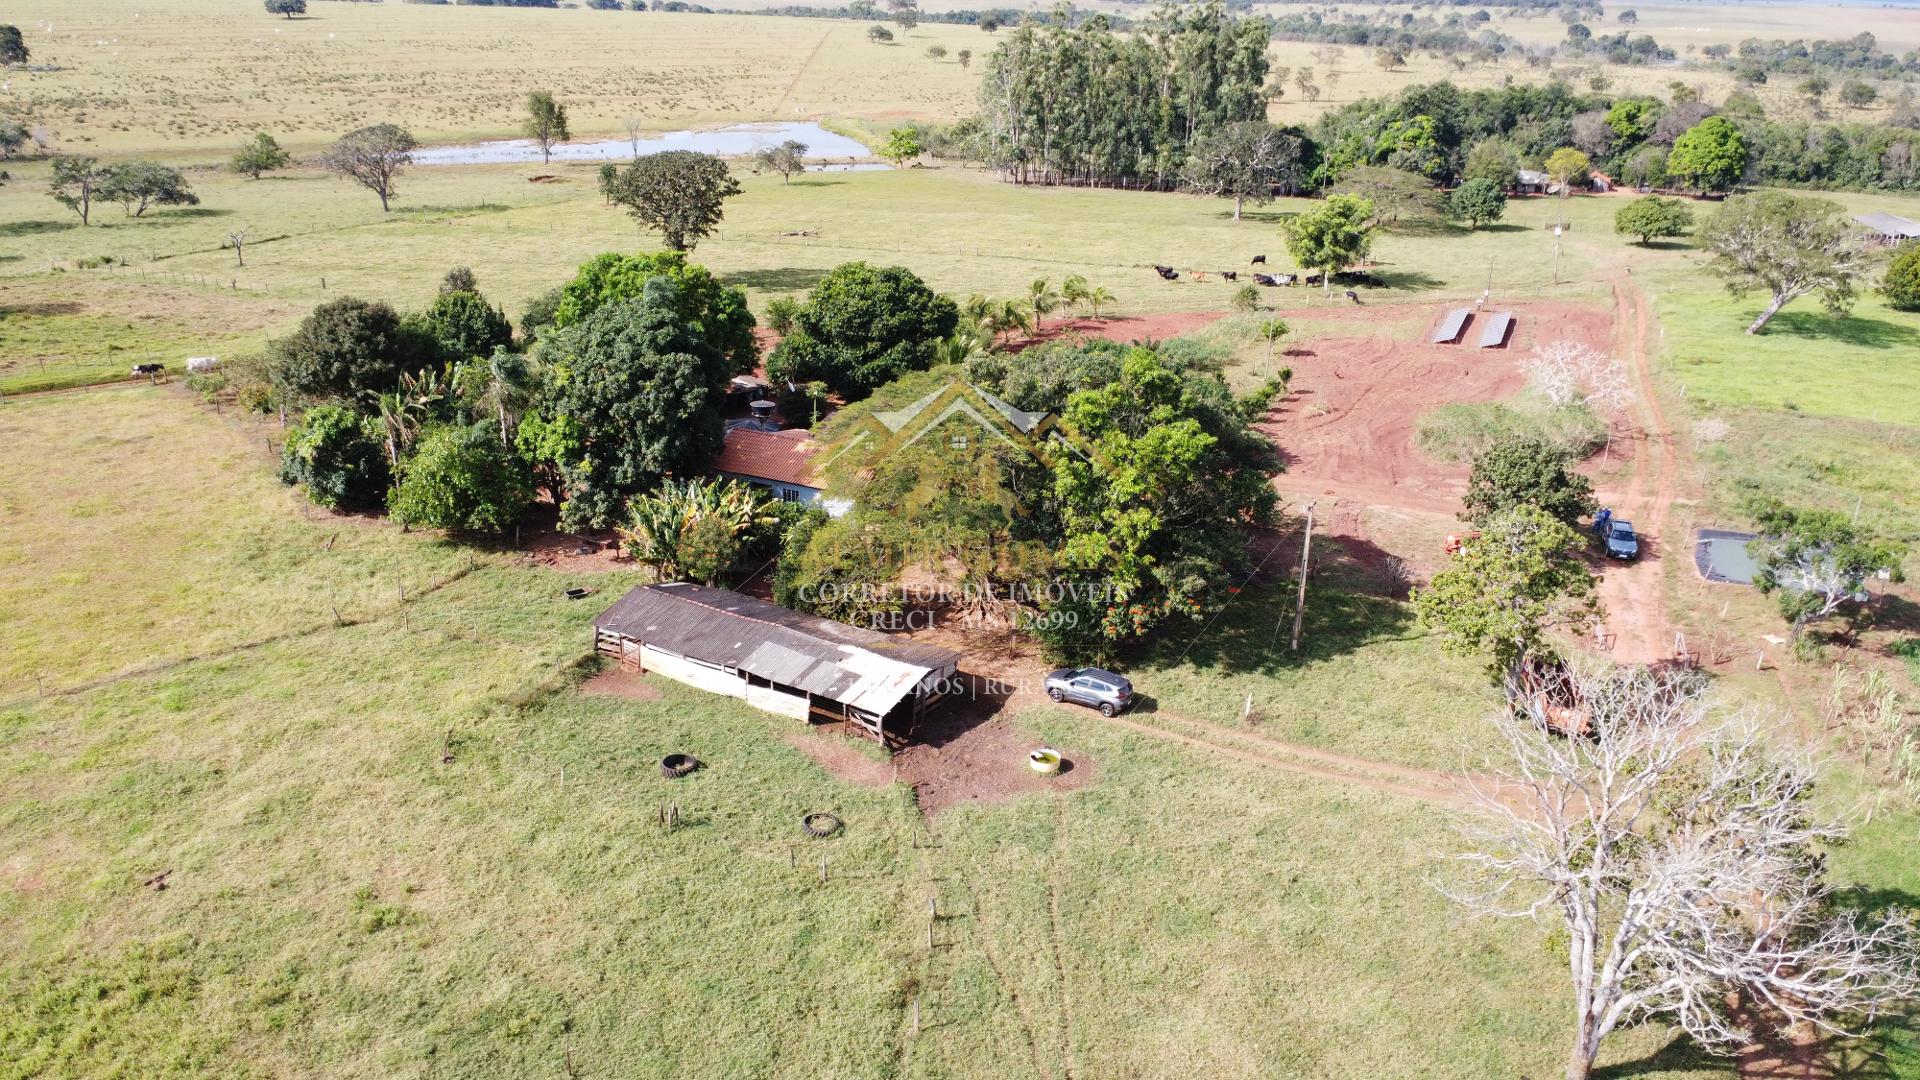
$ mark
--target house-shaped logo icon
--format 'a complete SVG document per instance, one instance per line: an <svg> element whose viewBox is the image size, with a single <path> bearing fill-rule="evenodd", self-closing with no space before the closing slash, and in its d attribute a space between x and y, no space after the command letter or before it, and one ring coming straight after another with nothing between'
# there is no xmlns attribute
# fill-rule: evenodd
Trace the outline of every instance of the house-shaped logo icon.
<svg viewBox="0 0 1920 1080"><path fill-rule="evenodd" d="M978 442L1003 444L1043 463L1056 450L1064 449L1084 458L1088 456L1069 428L1050 412L1021 410L968 381L956 379L902 408L873 412L831 458L821 463L824 468L838 459L878 463L938 433L942 445L964 452Z"/></svg>

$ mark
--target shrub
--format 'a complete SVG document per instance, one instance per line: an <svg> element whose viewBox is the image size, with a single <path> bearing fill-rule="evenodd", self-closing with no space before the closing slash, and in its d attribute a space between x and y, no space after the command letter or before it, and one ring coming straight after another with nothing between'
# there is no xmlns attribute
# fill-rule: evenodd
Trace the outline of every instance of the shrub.
<svg viewBox="0 0 1920 1080"><path fill-rule="evenodd" d="M1606 424L1584 405L1554 408L1528 398L1514 404L1491 402L1456 403L1442 406L1421 416L1416 429L1416 443L1423 453L1436 460L1457 463L1469 462L1501 439L1516 436L1538 439L1569 455L1580 457L1597 450L1606 440Z"/></svg>
<svg viewBox="0 0 1920 1080"><path fill-rule="evenodd" d="M794 329L770 355L766 368L771 377L795 382L822 381L850 402L864 398L876 387L933 364L939 342L951 335L958 324L958 310L953 301L932 291L922 279L904 267L873 267L861 261L839 265L815 288L808 302L796 311Z"/></svg>
<svg viewBox="0 0 1920 1080"><path fill-rule="evenodd" d="M511 346L513 328L502 311L491 306L474 290L442 291L423 314L424 328L436 341L444 358L454 360L491 356L496 348Z"/></svg>
<svg viewBox="0 0 1920 1080"><path fill-rule="evenodd" d="M1911 242L1902 246L1888 267L1880 290L1894 309L1905 311L1920 311L1920 243Z"/></svg>
<svg viewBox="0 0 1920 1080"><path fill-rule="evenodd" d="M1258 309L1260 300L1260 291L1255 285L1245 284L1235 290L1231 297L1230 304L1235 311L1246 313L1252 312Z"/></svg>
<svg viewBox="0 0 1920 1080"><path fill-rule="evenodd" d="M515 524L533 500L532 483L524 463L504 449L495 430L485 423L470 427L446 426L429 429L420 439L415 454L401 464L400 479L388 497L388 511L399 524L475 532L504 532Z"/></svg>
<svg viewBox="0 0 1920 1080"><path fill-rule="evenodd" d="M358 398L365 393L392 388L401 372L414 370L431 360L438 347L431 339L405 324L391 306L346 296L317 306L293 334L271 345L274 385L293 399Z"/></svg>
<svg viewBox="0 0 1920 1080"><path fill-rule="evenodd" d="M1573 470L1571 457L1543 440L1525 436L1511 436L1499 440L1475 457L1465 497L1463 517L1483 525L1496 514L1526 505L1537 509L1571 526L1594 509L1591 480Z"/></svg>
<svg viewBox="0 0 1920 1080"><path fill-rule="evenodd" d="M790 296L780 296L769 301L767 307L767 325L776 333L784 336L792 332L800 306L799 302Z"/></svg>
<svg viewBox="0 0 1920 1080"><path fill-rule="evenodd" d="M332 509L372 509L381 505L390 476L378 422L341 403L319 405L309 410L289 434L284 447L280 476L284 483L304 485L311 502Z"/></svg>

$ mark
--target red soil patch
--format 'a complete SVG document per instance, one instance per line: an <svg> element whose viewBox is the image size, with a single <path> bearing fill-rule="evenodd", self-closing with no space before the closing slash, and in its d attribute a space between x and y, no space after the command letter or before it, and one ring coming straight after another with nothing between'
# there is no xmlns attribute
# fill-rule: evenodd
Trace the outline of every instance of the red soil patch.
<svg viewBox="0 0 1920 1080"><path fill-rule="evenodd" d="M982 696L946 703L918 727L911 742L895 753L889 763L865 757L853 740L865 738L843 725L825 725L808 732L789 731L781 737L837 778L867 787L881 787L898 780L913 786L920 811L929 819L954 806L1001 804L1021 795L1048 790L1074 790L1093 780L1092 760L1065 749L1062 771L1049 778L1031 770L1027 755L1041 744L1005 719L1005 697Z"/></svg>
<svg viewBox="0 0 1920 1080"><path fill-rule="evenodd" d="M1511 306L1518 322L1506 347L1481 350L1471 345L1433 345L1380 338L1335 338L1290 351L1285 361L1294 371L1290 396L1258 426L1280 447L1288 471L1275 481L1280 490L1307 497L1338 495L1405 509L1452 515L1465 488L1467 468L1429 460L1413 443L1419 416L1447 403L1499 400L1515 393L1525 384L1518 364L1537 342L1577 340L1605 349L1611 345L1608 315L1604 310L1545 302ZM1463 337L1471 343L1477 330L1471 324ZM1445 309L1437 305L1430 313L1436 321Z"/></svg>
<svg viewBox="0 0 1920 1080"><path fill-rule="evenodd" d="M1030 735L1021 733L1005 718L1005 698L981 697L950 702L921 724L914 734L914 741L895 755L900 777L915 788L918 806L929 819L954 806L1003 803L1021 795L1041 791L1078 789L1093 780L1093 761L1064 747L1062 769L1051 777L1032 771L1027 755L1041 745Z"/></svg>
<svg viewBox="0 0 1920 1080"><path fill-rule="evenodd" d="M1125 343L1149 339L1159 341L1194 332L1224 317L1224 312L1203 313L1175 312L1140 316L1061 319L1050 324L1043 322L1033 335L1010 344L1009 351L1019 351L1037 344L1073 336L1105 339Z"/></svg>
<svg viewBox="0 0 1920 1080"><path fill-rule="evenodd" d="M656 701L662 698L660 690L649 682L644 675L621 666L614 666L581 684L580 693L591 696L610 696L633 700Z"/></svg>
<svg viewBox="0 0 1920 1080"><path fill-rule="evenodd" d="M782 740L812 759L831 775L839 779L865 787L882 788L896 780L895 765L865 757L852 741L856 736L835 731L832 725L825 730L807 731L788 730L782 733Z"/></svg>

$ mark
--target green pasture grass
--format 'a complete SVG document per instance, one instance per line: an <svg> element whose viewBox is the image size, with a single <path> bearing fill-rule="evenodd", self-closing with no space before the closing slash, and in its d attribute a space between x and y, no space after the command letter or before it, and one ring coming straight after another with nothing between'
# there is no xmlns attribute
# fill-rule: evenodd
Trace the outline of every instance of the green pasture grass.
<svg viewBox="0 0 1920 1080"><path fill-rule="evenodd" d="M473 552L450 544L403 536L382 521L325 514L276 480L266 446L285 438L277 423L213 417L176 384L0 402L0 542L0 618L9 629L0 639L0 699L75 685L122 672L237 647L344 619L374 618L397 605L401 589L416 593L463 572Z"/></svg>
<svg viewBox="0 0 1920 1080"><path fill-rule="evenodd" d="M1461 402L1444 405L1421 416L1415 438L1422 451L1435 460L1466 464L1500 439L1517 436L1540 439L1579 458L1600 447L1605 442L1605 424L1586 406L1554 408L1538 394L1526 393L1504 402Z"/></svg>
<svg viewBox="0 0 1920 1080"><path fill-rule="evenodd" d="M1407 604L1351 590L1370 586L1351 570L1338 566L1332 581L1318 579L1309 593L1300 652L1289 650L1295 592L1290 582L1248 584L1212 623L1172 633L1127 669L1150 714L1156 709L1254 729L1279 739L1398 764L1453 770L1487 746L1484 716L1497 701L1492 686L1474 662L1444 655L1434 634L1420 625ZM1242 718L1251 694L1251 715Z"/></svg>
<svg viewBox="0 0 1920 1080"><path fill-rule="evenodd" d="M0 267L0 392L34 389L50 370L118 377L121 356L152 352L177 364L187 351L256 349L317 303L346 293L414 307L428 302L448 267L471 265L487 295L517 316L527 299L568 279L580 262L606 250L655 250L659 241L597 195L592 167L414 167L399 179L400 198L388 215L365 190L305 169L255 183L209 167L189 171L203 202L192 214L162 211L136 221L107 205L87 229L44 194L45 163L28 162L20 182L0 189L0 243L19 258ZM1162 262L1199 270L1245 269L1259 253L1277 270L1288 265L1280 224L1309 203L1286 199L1233 222L1226 201L1162 193L1015 187L978 171L954 165L894 172L810 175L792 182L748 175L717 234L701 243L692 257L746 290L757 309L773 296L803 294L831 268L851 259L908 266L951 295L1022 295L1035 277L1058 283L1075 272L1116 293L1116 314L1227 310L1236 285L1222 280L1163 282L1149 268ZM1474 233L1440 224L1389 231L1375 245L1376 270L1391 288L1367 293L1371 305L1477 297L1492 267L1494 296L1591 298L1603 295L1599 265L1571 247L1563 259L1564 285L1550 284L1551 242L1540 225L1561 210L1542 200L1515 201L1507 225ZM1264 307L1310 327L1314 309L1347 301L1298 287L1261 290ZM250 232L243 268L223 245L241 228ZM115 255L112 268L78 270L79 260ZM558 175L561 183L528 183L538 175ZM1575 213L1597 214L1574 199Z"/></svg>
<svg viewBox="0 0 1920 1080"><path fill-rule="evenodd" d="M6 444L36 447L30 462L9 455L0 525L14 574L0 580L16 657L46 658L64 679L119 675L94 689L0 705L0 1058L8 1075L534 1076L567 1069L646 1076L1044 1077L1072 1062L1077 1075L1375 1077L1545 1074L1561 1057L1567 1023L1561 963L1534 927L1467 919L1431 886L1453 841L1446 810L1210 756L1113 727L1093 714L1044 709L1011 721L1087 770L1084 789L950 811L926 829L905 790L847 786L781 740L794 723L662 681L656 702L579 695L593 614L634 575L565 574L373 522L309 512L272 479L257 427L203 411L187 395L141 389L8 403ZM1300 661L1269 648L1281 588L1250 589L1196 649L1143 660L1141 687L1171 710L1229 723L1252 690L1263 731L1388 761L1443 765L1438 749L1468 741L1488 691L1470 664L1442 659L1394 602L1348 595L1338 567L1315 587ZM1658 1079L1728 1075L1646 1028L1624 1033L1608 1050L1610 1063ZM1870 888L1911 889L1896 832L1866 832L1841 873ZM822 808L848 821L833 841L802 841L796 818ZM677 784L659 778L657 759L682 750L709 764ZM67 519L112 503L110 538ZM345 626L308 609L336 592L350 599ZM124 669L193 652L208 656L144 674ZM431 593L412 586L468 565L475 568ZM927 898L938 897L935 950L925 949ZM656 816L674 802L688 825L664 833ZM586 604L562 599L564 586L600 587ZM305 633L257 642L285 623ZM165 892L140 884L168 870Z"/></svg>
<svg viewBox="0 0 1920 1080"><path fill-rule="evenodd" d="M1769 299L1759 292L1735 298L1709 270L1712 258L1688 239L1649 249L1621 248L1620 257L1636 266L1639 283L1653 300L1661 328L1657 351L1672 389L1695 409L1734 406L1910 426L1920 421L1920 315L1892 310L1876 292L1880 268L1868 272L1849 315L1827 313L1816 296L1803 297L1788 305L1757 335L1743 333ZM1838 202L1850 213L1878 210L1912 214L1914 200L1880 194L1804 191L1807 196ZM1713 213L1712 203L1695 206L1696 219Z"/></svg>
<svg viewBox="0 0 1920 1080"><path fill-rule="evenodd" d="M1774 317L1762 334L1748 336L1741 331L1767 300L1764 296L1731 297L1723 292L1691 289L1661 292L1660 314L1667 331L1668 377L1675 387L1699 407L1730 406L1912 427L1920 424L1920 315L1891 310L1877 296L1863 296L1847 317L1829 315L1815 298L1805 298Z"/></svg>
<svg viewBox="0 0 1920 1080"><path fill-rule="evenodd" d="M0 282L0 393L22 393L125 379L134 363L161 362L177 374L188 356L222 356L259 347L261 326L282 324L305 310L292 302L222 290L209 279L196 282L117 264L111 269L63 271Z"/></svg>
<svg viewBox="0 0 1920 1080"><path fill-rule="evenodd" d="M1739 502L1749 495L1769 494L1792 504L1847 512L1871 530L1920 543L1920 431L1913 427L1819 417L1748 408L1715 409L1706 415L1710 434L1726 428L1725 439L1696 446L1697 456L1722 481L1708 504L1735 522L1741 521Z"/></svg>

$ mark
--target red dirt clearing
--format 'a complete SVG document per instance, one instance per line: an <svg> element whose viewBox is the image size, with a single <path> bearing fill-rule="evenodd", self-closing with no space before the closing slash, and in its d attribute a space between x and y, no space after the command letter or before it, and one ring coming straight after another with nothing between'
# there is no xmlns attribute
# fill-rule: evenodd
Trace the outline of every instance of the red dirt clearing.
<svg viewBox="0 0 1920 1080"><path fill-rule="evenodd" d="M642 701L656 701L662 698L660 690L649 682L645 675L620 666L614 666L589 679L580 686L580 693L590 696L609 696Z"/></svg>
<svg viewBox="0 0 1920 1080"><path fill-rule="evenodd" d="M1515 394L1525 383L1518 365L1537 343L1574 339L1606 350L1612 342L1607 311L1557 302L1500 305L1517 316L1512 337L1504 348L1478 349L1471 344L1478 330L1471 323L1463 337L1466 345L1437 345L1380 338L1342 338L1318 341L1291 351L1285 361L1294 371L1289 398L1258 426L1281 448L1288 470L1275 481L1279 490L1303 496L1341 495L1383 505L1452 516L1465 489L1466 467L1433 461L1419 451L1413 440L1420 415L1448 403L1498 400ZM1428 314L1436 321L1450 305L1435 305Z"/></svg>
<svg viewBox="0 0 1920 1080"><path fill-rule="evenodd" d="M1021 795L1052 790L1074 790L1093 780L1092 760L1063 747L1064 765L1058 774L1045 777L1029 768L1028 754L1041 745L1033 736L1020 732L1006 717L1005 698L984 696L947 702L916 729L913 740L885 763L866 756L853 741L862 737L839 725L783 733L783 740L812 758L834 777L867 787L881 787L897 780L914 787L919 810L929 819L954 806L1001 804Z"/></svg>
<svg viewBox="0 0 1920 1080"><path fill-rule="evenodd" d="M1011 344L1008 350L1016 352L1038 344L1073 336L1104 339L1125 343L1151 339L1158 341L1194 332L1224 317L1226 313L1169 312L1149 315L1062 319L1051 323L1042 322L1034 334Z"/></svg>

